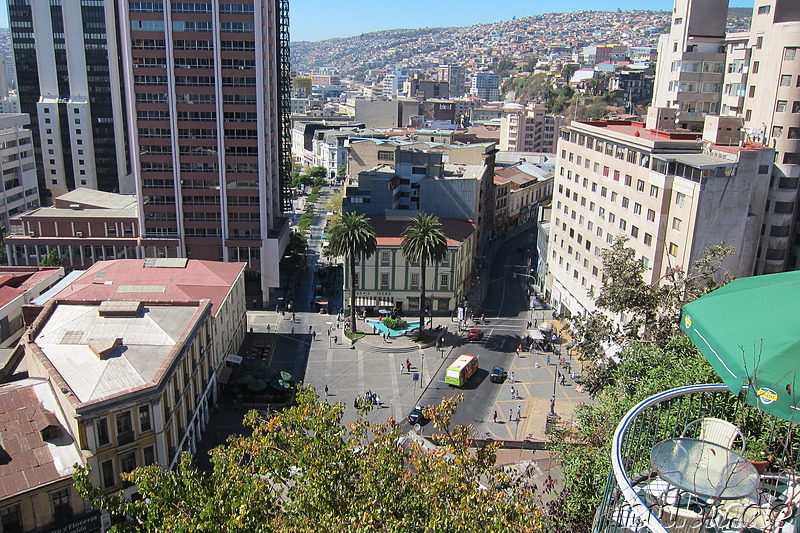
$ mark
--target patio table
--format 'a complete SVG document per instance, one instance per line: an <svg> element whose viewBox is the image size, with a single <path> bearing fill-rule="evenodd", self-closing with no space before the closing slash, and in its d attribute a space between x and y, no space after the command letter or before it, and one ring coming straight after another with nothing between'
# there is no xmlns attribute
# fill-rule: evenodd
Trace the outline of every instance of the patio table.
<svg viewBox="0 0 800 533"><path fill-rule="evenodd" d="M745 498L757 491L759 484L759 476L754 466L743 456L725 447L711 442L687 438L675 438L662 441L653 448L650 455L651 465L661 478L674 486L696 495L712 500L728 500Z"/></svg>

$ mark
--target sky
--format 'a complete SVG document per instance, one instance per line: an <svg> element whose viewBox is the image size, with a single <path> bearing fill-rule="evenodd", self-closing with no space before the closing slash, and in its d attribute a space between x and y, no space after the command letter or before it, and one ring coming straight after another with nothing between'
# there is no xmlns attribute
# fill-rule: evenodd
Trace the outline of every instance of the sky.
<svg viewBox="0 0 800 533"><path fill-rule="evenodd" d="M454 26L466 26L481 23L496 22L554 11L561 11L635 9L672 10L674 0L561 0L553 4L540 0L504 0L498 3L481 0L407 0L403 1L345 0L338 4L321 0L290 0L290 36L292 41L314 41L337 37L345 37L385 29ZM753 0L728 0L731 7L753 7Z"/></svg>
<svg viewBox="0 0 800 533"><path fill-rule="evenodd" d="M391 0L382 2L373 0L343 0L338 4L322 0L290 0L290 36L292 41L314 41L337 37L346 37L384 29L454 26L466 26L480 23L495 22L554 11L553 4L539 0L504 0L499 4L488 3L482 0ZM636 9L672 10L674 0L565 0L559 0L557 11ZM7 0L0 0L0 27L8 27ZM753 7L753 0L728 0L731 7Z"/></svg>

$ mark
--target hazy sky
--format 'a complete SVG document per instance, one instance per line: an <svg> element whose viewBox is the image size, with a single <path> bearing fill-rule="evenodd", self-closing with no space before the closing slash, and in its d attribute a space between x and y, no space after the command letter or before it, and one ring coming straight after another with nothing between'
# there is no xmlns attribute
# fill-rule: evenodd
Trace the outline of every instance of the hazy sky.
<svg viewBox="0 0 800 533"><path fill-rule="evenodd" d="M383 29L452 26L463 26L486 22L495 22L553 11L557 5L557 11L636 9L671 10L674 0L564 0L554 3L537 0L504 0L498 4L477 0L392 0L383 2L374 0L344 0L337 3L320 0L290 0L290 28L292 41L319 40L335 37L344 37ZM8 27L7 0L0 0L0 27ZM729 0L731 7L753 7L753 0Z"/></svg>
<svg viewBox="0 0 800 533"><path fill-rule="evenodd" d="M292 41L315 40L356 35L366 32L385 29L451 26L464 26L487 22L495 22L554 11L637 9L672 10L674 0L563 0L556 2L545 2L541 0L504 0L499 3L471 0L407 0L403 1L345 0L337 4L321 0L290 0L290 28ZM728 0L731 7L753 7L753 0Z"/></svg>

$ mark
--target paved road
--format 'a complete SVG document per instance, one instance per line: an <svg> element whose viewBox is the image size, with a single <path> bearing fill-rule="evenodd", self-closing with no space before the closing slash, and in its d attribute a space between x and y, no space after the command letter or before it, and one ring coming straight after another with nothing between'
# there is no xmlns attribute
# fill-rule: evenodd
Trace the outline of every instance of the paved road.
<svg viewBox="0 0 800 533"><path fill-rule="evenodd" d="M344 421L356 420L354 399L369 390L379 394L383 406L368 413L367 418L378 423L391 417L402 421L414 406L436 403L444 397L463 392L464 398L453 423L474 425L477 433L505 439L543 438L546 415L550 408L556 365L546 365L546 354L523 353L517 358L516 349L525 333L528 320L551 318L549 310L529 311L526 277L514 278L513 273L525 273L527 261L535 247L529 231L508 240L490 252L489 269L484 272L481 283L486 284L470 298L472 314L478 317L485 312L486 323L478 326L486 333L482 341L470 343L449 318L434 317L434 326L448 327L445 352L439 352L433 348L419 349L406 340L392 340L385 343L377 336L369 336L352 349L337 326L336 315L322 315L311 311L314 285L318 282L313 276L319 253L319 240L325 221L325 210L320 207L316 211L305 272L290 295L297 313L293 322L290 314L282 316L274 311L251 311L248 315L248 326L261 333L268 331L274 337L276 348L272 363L273 367L291 372L305 383L315 386L321 395L326 384L330 393L329 401L341 401L346 405ZM481 368L462 390L443 383L446 365L462 353L479 356ZM556 411L565 415L579 401L588 399L574 390L574 385L567 378L567 385L556 385ZM496 364L514 372L517 382L513 386L519 390L519 399L511 399L511 383L497 384L489 382L489 370ZM400 367L408 359L412 364L412 373L401 373ZM331 304L335 310L341 307L341 290ZM478 304L481 293L486 295L482 305ZM498 422L491 417L496 409ZM320 206L326 201L324 193ZM427 427L422 432L433 431Z"/></svg>

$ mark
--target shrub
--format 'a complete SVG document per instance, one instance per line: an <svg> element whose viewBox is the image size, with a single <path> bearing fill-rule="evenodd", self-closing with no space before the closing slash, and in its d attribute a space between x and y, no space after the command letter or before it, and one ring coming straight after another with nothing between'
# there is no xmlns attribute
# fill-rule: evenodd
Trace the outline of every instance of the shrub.
<svg viewBox="0 0 800 533"><path fill-rule="evenodd" d="M401 330L406 328L407 322L400 318L386 318L382 321L383 325L392 330Z"/></svg>

